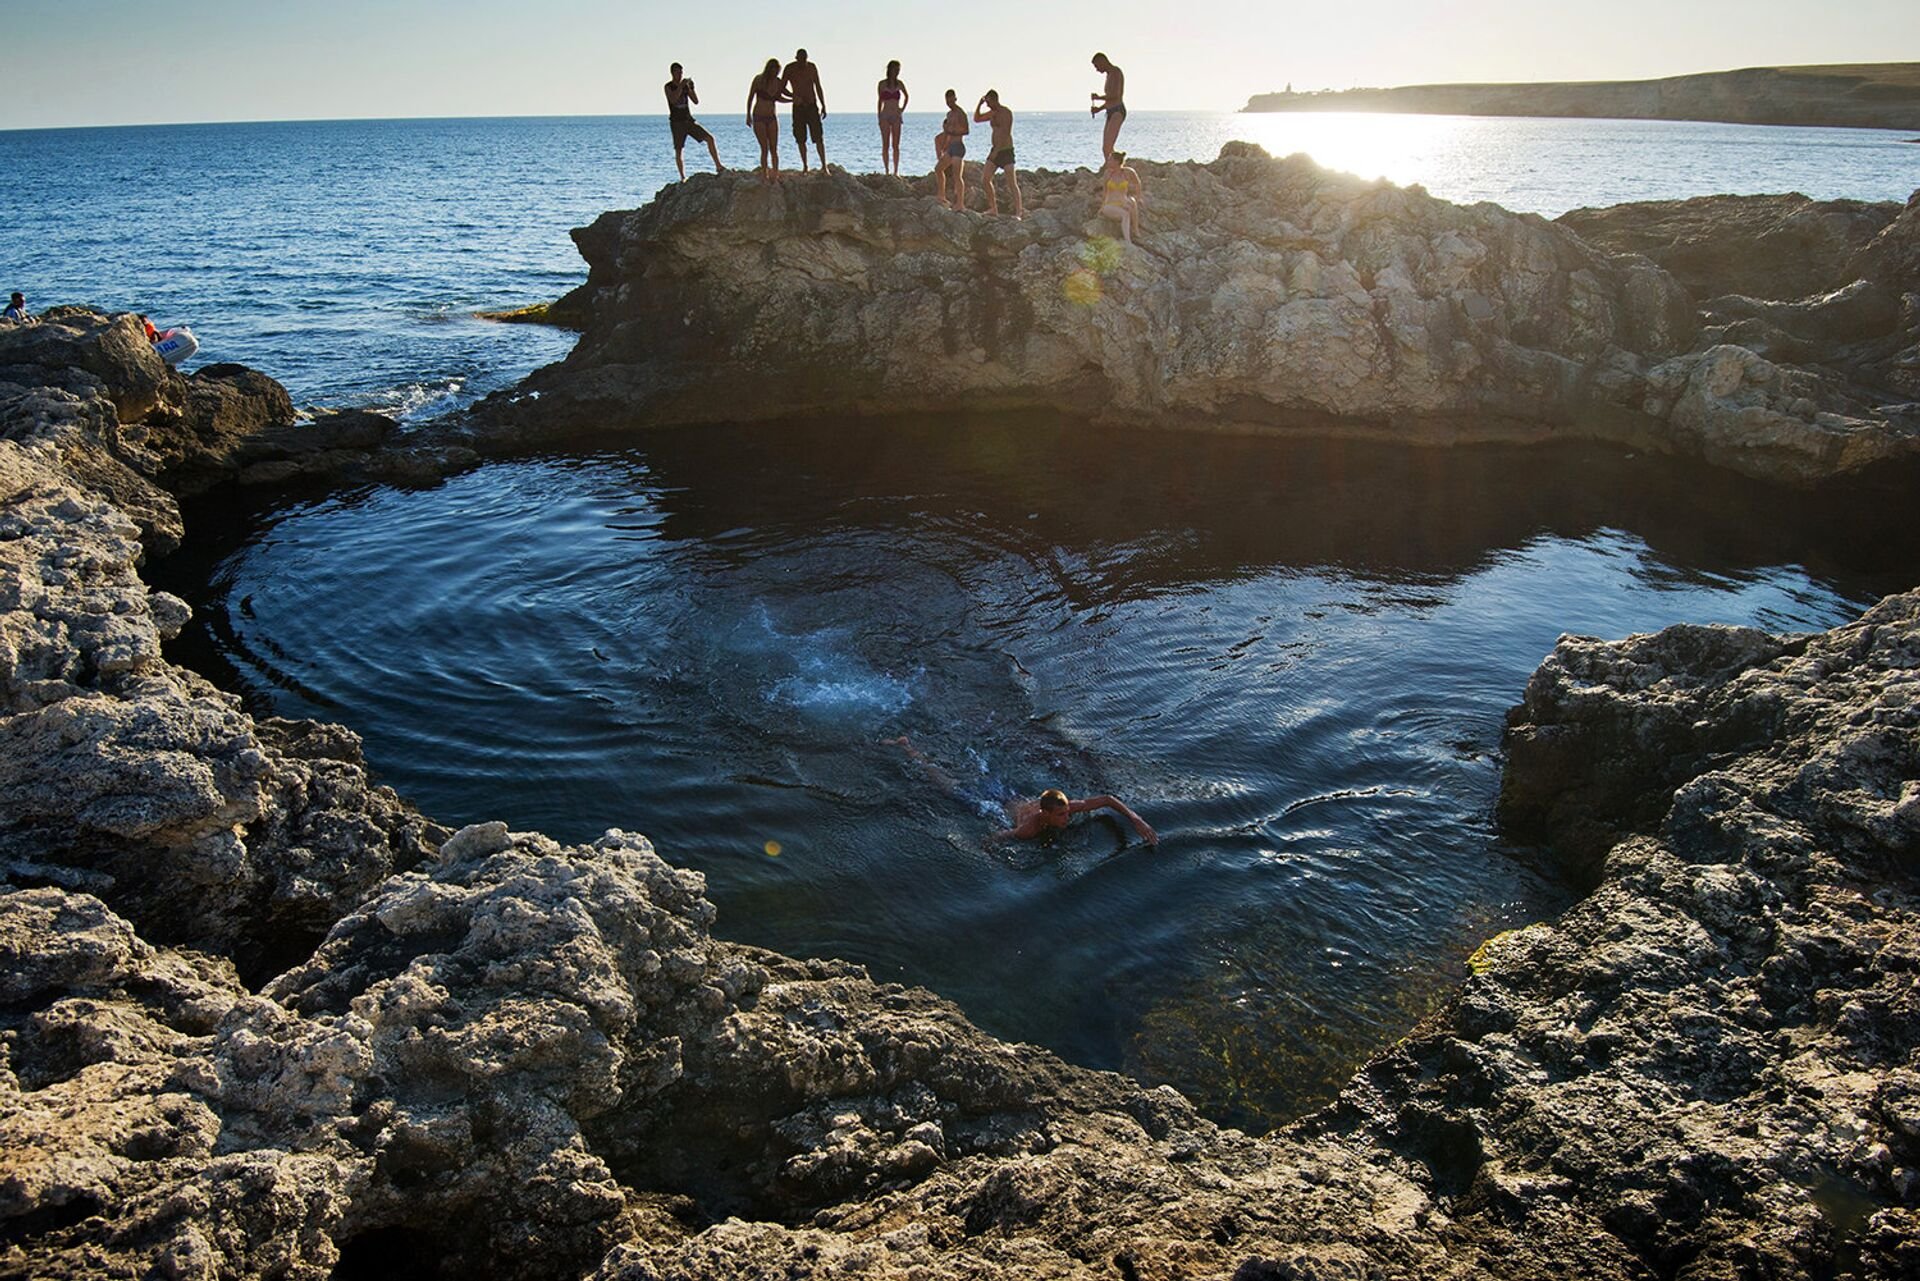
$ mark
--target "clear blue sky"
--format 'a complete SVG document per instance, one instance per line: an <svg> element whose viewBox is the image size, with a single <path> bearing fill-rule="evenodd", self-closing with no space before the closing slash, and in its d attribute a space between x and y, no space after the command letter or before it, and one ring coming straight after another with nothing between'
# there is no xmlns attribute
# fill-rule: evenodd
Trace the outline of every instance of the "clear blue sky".
<svg viewBox="0 0 1920 1281"><path fill-rule="evenodd" d="M747 82L763 61L805 45L822 68L831 109L871 109L871 85L896 56L919 106L934 108L948 85L969 102L994 85L1013 106L1030 110L1082 107L1097 84L1086 59L1102 48L1128 71L1131 106L1236 109L1250 94L1294 84L1298 89L1466 80L1642 78L1753 65L1920 60L1920 0L1622 0L1568 5L1557 0L1381 0L1309 5L1227 0L1064 0L898 0L876 5L747 0L718 4L625 0L186 0L0 0L0 128L128 123L307 118L658 112L666 64L679 59L698 77L707 114L743 106Z"/></svg>

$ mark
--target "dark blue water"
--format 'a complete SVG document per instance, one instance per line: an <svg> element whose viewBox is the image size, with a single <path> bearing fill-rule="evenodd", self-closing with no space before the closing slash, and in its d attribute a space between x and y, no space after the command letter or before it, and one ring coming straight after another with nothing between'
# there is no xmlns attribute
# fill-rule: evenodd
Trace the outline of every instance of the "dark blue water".
<svg viewBox="0 0 1920 1281"><path fill-rule="evenodd" d="M415 419L458 408L565 354L570 335L478 321L471 313L553 300L585 277L567 232L608 209L638 206L674 175L664 118L625 118L319 122L0 132L0 171L8 182L7 216L0 220L0 290L24 289L34 307L81 301L195 328L202 362L240 360L281 378L301 405L370 406ZM1620 121L1500 120L1451 117L1233 114L1135 110L1122 140L1138 154L1159 160L1212 159L1228 138L1252 139L1279 155L1304 150L1332 168L1424 184L1438 196L1554 215L1580 205L1725 192L1801 190L1813 196L1903 200L1920 182L1920 151L1895 132ZM1023 165L1071 169L1097 160L1100 124L1079 113L1019 113L1015 130ZM873 116L852 109L829 117L830 159L859 171L880 167ZM706 120L727 162L744 165L756 154L742 119L718 104L745 98L710 84ZM907 173L927 171L936 116L913 114L907 119L902 156Z"/></svg>
<svg viewBox="0 0 1920 1281"><path fill-rule="evenodd" d="M204 627L198 657L283 714L336 718L361 731L376 770L442 822L495 819L581 841L612 825L648 833L670 857L708 872L723 934L795 954L843 956L951 996L989 1030L1180 1086L1216 1114L1257 1125L1319 1099L1364 1056L1408 1031L1488 934L1557 913L1565 891L1497 841L1491 818L1503 715L1562 630L1615 636L1686 620L1822 629L1912 579L1915 535L1862 504L1834 510L1662 462L1556 451L1413 451L1086 431L1042 419L661 433L616 454L495 464L427 491L372 490L283 504L234 529L197 517L199 562L173 566ZM1108 819L1087 819L1046 845L994 844L1003 800L1049 787L1121 796L1160 831L1157 852ZM888 741L904 734L937 769L929 772Z"/></svg>

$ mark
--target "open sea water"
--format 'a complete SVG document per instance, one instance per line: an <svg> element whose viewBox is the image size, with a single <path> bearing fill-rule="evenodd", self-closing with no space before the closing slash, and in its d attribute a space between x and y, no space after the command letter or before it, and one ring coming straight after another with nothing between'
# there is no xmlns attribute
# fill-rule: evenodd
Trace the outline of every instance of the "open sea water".
<svg viewBox="0 0 1920 1281"><path fill-rule="evenodd" d="M477 321L472 313L553 300L585 278L567 231L609 209L637 207L676 175L664 116L627 117L303 122L0 132L0 173L6 176L9 206L0 224L0 290L22 289L36 309L67 301L148 313L161 325L190 325L203 344L197 362L240 361L286 382L299 405L372 407L412 421L460 407L567 353L571 334ZM1424 186L1441 197L1554 215L1579 206L1726 192L1800 191L1817 198L1904 199L1920 184L1920 149L1899 132L1669 123L1364 115L1240 114L1134 111L1121 144L1155 160L1213 159L1226 140L1249 139L1280 155L1303 151L1332 168ZM1068 170L1098 162L1101 124L1081 113L1018 113L1015 135L1021 166ZM870 109L829 115L829 161L862 171L879 170L878 132ZM728 165L751 166L758 152L731 93L712 86L702 116ZM903 136L903 172L928 172L938 115L910 111ZM703 146L688 148L689 172L710 165ZM792 138L782 129L783 164L794 165Z"/></svg>

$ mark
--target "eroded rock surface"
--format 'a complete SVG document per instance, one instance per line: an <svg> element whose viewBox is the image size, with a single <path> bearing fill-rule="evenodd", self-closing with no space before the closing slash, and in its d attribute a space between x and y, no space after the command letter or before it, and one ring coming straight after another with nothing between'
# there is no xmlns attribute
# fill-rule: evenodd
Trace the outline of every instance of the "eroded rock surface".
<svg viewBox="0 0 1920 1281"><path fill-rule="evenodd" d="M1714 195L1683 200L1638 202L1572 211L1555 220L1590 243L1615 253L1643 255L1674 275L1698 300L1736 293L1758 299L1790 301L1831 292L1854 281L1853 260L1901 214L1899 202L1817 201L1795 194L1768 196Z"/></svg>
<svg viewBox="0 0 1920 1281"><path fill-rule="evenodd" d="M489 823L447 834L368 779L351 735L333 726L258 720L162 652L185 607L140 581L141 529L91 477L121 420L105 396L41 385L5 401L0 453L0 1275L25 1277L480 1276L638 1281L835 1276L883 1278L1686 1277L1912 1276L1920 1257L1920 921L1914 891L1920 820L1920 593L1890 598L1854 624L1809 637L1690 626L1619 642L1563 639L1511 719L1504 820L1586 872L1593 893L1563 917L1489 940L1448 1006L1360 1071L1333 1106L1264 1138L1215 1127L1179 1096L986 1037L948 1003L835 962L801 962L715 940L703 881L624 832L572 847Z"/></svg>
<svg viewBox="0 0 1920 1281"><path fill-rule="evenodd" d="M591 274L566 304L591 318L573 354L482 405L477 438L494 447L554 440L557 434L787 417L1045 407L1101 421L1203 429L1366 436L1423 444L1583 437L1692 456L1761 476L1804 484L1920 453L1920 409L1787 349L1752 350L1731 330L1703 337L1694 299L1672 275L1644 257L1603 252L1557 224L1484 205L1465 207L1231 142L1211 164L1139 164L1150 199L1139 247L1123 247L1095 215L1092 174L1023 174L1030 216L1024 222L943 209L922 183L836 172L768 188L749 174L702 175L667 188L640 211L609 213L574 234Z"/></svg>

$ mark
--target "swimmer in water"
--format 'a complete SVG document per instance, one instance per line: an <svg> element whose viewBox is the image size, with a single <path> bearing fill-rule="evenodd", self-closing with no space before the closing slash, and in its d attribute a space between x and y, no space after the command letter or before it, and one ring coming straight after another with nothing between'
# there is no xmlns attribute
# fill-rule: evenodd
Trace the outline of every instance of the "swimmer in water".
<svg viewBox="0 0 1920 1281"><path fill-rule="evenodd" d="M1111 795L1100 795L1073 801L1060 789L1047 789L1037 800L1021 802L1012 808L1014 827L993 833L992 839L1033 839L1045 831L1065 829L1074 815L1100 809L1113 809L1130 822L1137 834L1150 845L1157 845L1157 835L1153 828L1123 802Z"/></svg>
<svg viewBox="0 0 1920 1281"><path fill-rule="evenodd" d="M1114 810L1127 820L1141 838L1149 844L1157 846L1157 832L1119 798L1104 794L1073 801L1060 789L1047 789L1038 799L1013 802L1005 807L1014 826L992 833L991 839L1032 839L1047 831L1063 829L1068 826L1073 815L1104 809ZM964 788L903 736L886 740L887 745L899 747L936 785L957 796L966 796Z"/></svg>

